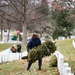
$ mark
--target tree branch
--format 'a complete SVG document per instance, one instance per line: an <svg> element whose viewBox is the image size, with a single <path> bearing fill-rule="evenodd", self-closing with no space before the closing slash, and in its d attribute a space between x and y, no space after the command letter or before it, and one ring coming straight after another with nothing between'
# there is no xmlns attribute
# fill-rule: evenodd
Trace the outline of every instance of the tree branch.
<svg viewBox="0 0 75 75"><path fill-rule="evenodd" d="M4 11L0 10L0 12L1 12L5 15L9 16L9 17L14 19L15 20L20 21L20 20L13 16L10 15L12 14L9 14Z"/></svg>
<svg viewBox="0 0 75 75"><path fill-rule="evenodd" d="M3 16L1 13L0 16L4 19L9 21L13 23L22 23L22 22L14 20L12 20Z"/></svg>
<svg viewBox="0 0 75 75"><path fill-rule="evenodd" d="M25 22L28 23L33 20L38 19L42 17L44 17L44 15L40 15L42 16L35 17Z"/></svg>
<svg viewBox="0 0 75 75"><path fill-rule="evenodd" d="M21 13L19 9L17 7L12 1L13 0L9 0L12 5L15 9L15 11L18 10L16 11L24 17L23 13Z"/></svg>
<svg viewBox="0 0 75 75"><path fill-rule="evenodd" d="M37 7L35 8L28 13L27 12L28 15L26 17L30 16L32 12L36 10L37 9L39 8ZM52 2L45 2L47 3L44 2L41 4L45 5L43 4L47 4L47 5L51 3ZM37 13L43 10L45 8L40 9L40 10L35 13ZM47 7L46 6L46 8L47 8Z"/></svg>

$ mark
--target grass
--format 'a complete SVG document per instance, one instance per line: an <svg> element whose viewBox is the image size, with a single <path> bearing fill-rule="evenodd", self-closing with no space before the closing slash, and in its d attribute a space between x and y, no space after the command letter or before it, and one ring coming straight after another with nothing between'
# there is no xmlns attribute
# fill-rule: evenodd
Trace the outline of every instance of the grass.
<svg viewBox="0 0 75 75"><path fill-rule="evenodd" d="M75 73L75 60L71 60L73 59L69 60L68 60L64 62L68 62L70 67L71 67L72 73Z"/></svg>
<svg viewBox="0 0 75 75"><path fill-rule="evenodd" d="M43 58L43 60L42 71L38 71L37 68L38 70L38 64L36 60L36 62L32 64L31 69L28 71L25 70L27 66L27 60L22 60L14 61L10 63L6 63L0 64L0 75L59 75L59 73L57 69L57 67L49 67L50 59L49 58L51 57L45 57L47 58ZM72 45L72 39L66 39L68 40L64 40L60 41L62 40L56 41L57 50L61 52L64 56L65 62L68 62L70 67L72 68L72 73L75 73L75 50ZM22 47L22 51L25 51L26 50L26 46L24 44ZM0 46L1 48L1 44Z"/></svg>
<svg viewBox="0 0 75 75"><path fill-rule="evenodd" d="M12 46L14 44L7 44L3 43L5 44L0 44L0 52L3 51L8 48Z"/></svg>
<svg viewBox="0 0 75 75"><path fill-rule="evenodd" d="M72 72L75 73L75 49L72 45L72 40L75 40L75 39L68 39L66 40L56 41L57 43L56 44L58 52L59 51L63 54L65 61L69 63L69 65L72 69Z"/></svg>
<svg viewBox="0 0 75 75"><path fill-rule="evenodd" d="M10 62L0 64L0 75L47 75L45 74L50 75L59 75L59 73L57 67L49 67L49 66L50 61L49 63L50 59L49 58L51 57L46 57L48 58L43 58L42 71L38 71L38 64L37 60L36 62L32 64L31 69L28 71L26 71L27 64L27 60L21 60ZM1 51L8 48L9 47L13 45L14 44L2 44L0 45ZM22 45L22 52L26 50L26 45Z"/></svg>
<svg viewBox="0 0 75 75"><path fill-rule="evenodd" d="M49 57L47 57L43 59L42 69L40 72L38 69L38 62L37 61L34 63L32 65L29 71L26 70L27 64L27 60L24 60L14 61L10 63L4 63L0 65L0 75L59 75L59 73L57 67L49 67Z"/></svg>
<svg viewBox="0 0 75 75"><path fill-rule="evenodd" d="M22 50L21 48L22 52L26 51L26 45L22 45Z"/></svg>
<svg viewBox="0 0 75 75"><path fill-rule="evenodd" d="M5 50L6 49L10 48L10 47L15 44L10 43L6 44L8 43L2 43L4 44L0 44L0 52ZM22 52L26 50L26 45L22 45ZM17 45L16 43L15 45Z"/></svg>
<svg viewBox="0 0 75 75"><path fill-rule="evenodd" d="M57 47L58 52L59 51L64 55L65 59L67 59L74 58L75 54L74 55L75 51L75 50L73 46L72 45L72 39L67 39L69 40L57 41L56 45Z"/></svg>

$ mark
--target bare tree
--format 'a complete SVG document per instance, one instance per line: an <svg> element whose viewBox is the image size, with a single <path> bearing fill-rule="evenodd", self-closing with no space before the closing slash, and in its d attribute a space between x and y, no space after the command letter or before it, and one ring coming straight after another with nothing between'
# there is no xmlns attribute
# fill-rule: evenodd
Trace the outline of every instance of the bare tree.
<svg viewBox="0 0 75 75"><path fill-rule="evenodd" d="M43 17L44 19L45 13L48 13L44 11L46 10L43 8L42 7L48 7L46 5L48 4L46 0L35 0L37 1L33 0L34 1L30 0L2 0L4 1L0 1L0 5L1 3L0 8L1 6L0 13L1 11L0 15L2 18L13 23L15 23L21 25L23 29L23 44L25 44L27 40L27 31L28 23L34 20L39 19ZM41 10L40 8L38 11L36 11L38 7L40 7L41 5ZM38 24L34 25L37 27L39 26L40 28L40 25ZM5 15L2 15L3 14Z"/></svg>
<svg viewBox="0 0 75 75"><path fill-rule="evenodd" d="M15 23L22 24L23 28L23 35L24 33L23 38L23 43L26 43L27 39L27 26L26 21L27 23L26 18L26 13L27 7L26 7L28 3L28 1L26 0L4 0L5 3L4 4L2 0L1 2L3 3L0 7L2 7L0 10L1 13L0 14L1 17L8 21ZM5 14L5 16L4 16L1 14Z"/></svg>

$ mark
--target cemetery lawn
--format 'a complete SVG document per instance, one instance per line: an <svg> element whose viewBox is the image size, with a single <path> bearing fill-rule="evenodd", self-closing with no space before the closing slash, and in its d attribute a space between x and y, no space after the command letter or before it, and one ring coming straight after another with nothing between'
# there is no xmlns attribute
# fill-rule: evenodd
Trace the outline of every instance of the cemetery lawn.
<svg viewBox="0 0 75 75"><path fill-rule="evenodd" d="M4 43L6 44L0 44L0 52L5 50L9 48L13 45L14 45L14 44L8 43L9 44ZM26 47L25 45L22 45L22 52L25 51ZM16 43L15 46L16 45L17 45Z"/></svg>
<svg viewBox="0 0 75 75"><path fill-rule="evenodd" d="M50 62L49 58L51 57L45 57L47 58L43 58L43 60L42 71L38 71L37 68L38 70L38 64L36 60L36 62L32 64L31 69L28 71L26 71L27 64L27 60L22 60L14 61L10 63L4 63L0 64L0 75L59 75L59 73L57 69L57 67L49 67L49 62L50 64L49 60ZM60 53L64 55L64 61L69 63L69 65L72 69L72 73L75 73L75 50L72 45L72 39L68 39L66 40L62 40L56 41L57 50L61 52ZM23 45L22 50L23 51L25 51L26 47L25 49L25 45Z"/></svg>
<svg viewBox="0 0 75 75"><path fill-rule="evenodd" d="M5 50L6 49L10 48L13 44L2 44L1 42L0 47L0 52Z"/></svg>
<svg viewBox="0 0 75 75"><path fill-rule="evenodd" d="M51 57L45 57L47 58L43 58L42 70L40 72L38 69L38 62L37 61L34 63L32 65L29 71L26 70L27 64L27 60L20 60L11 62L7 63L9 62L0 64L0 75L59 75L59 73L57 67L49 67L49 62L50 64L49 59Z"/></svg>
<svg viewBox="0 0 75 75"><path fill-rule="evenodd" d="M57 50L61 52L59 53L62 53L64 57L64 61L69 63L69 65L72 69L72 73L75 73L75 49L72 44L72 40L74 40L75 42L75 39L69 39L65 40L62 40L56 41Z"/></svg>

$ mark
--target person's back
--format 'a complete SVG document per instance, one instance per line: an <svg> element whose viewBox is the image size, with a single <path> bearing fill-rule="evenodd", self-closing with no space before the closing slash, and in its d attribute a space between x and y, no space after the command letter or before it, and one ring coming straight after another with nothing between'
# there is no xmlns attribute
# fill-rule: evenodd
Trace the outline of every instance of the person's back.
<svg viewBox="0 0 75 75"><path fill-rule="evenodd" d="M41 45L41 41L39 37L37 36L39 35L33 34L32 38L30 39L27 45L27 52L29 52L29 50L33 48L39 46L37 45Z"/></svg>

